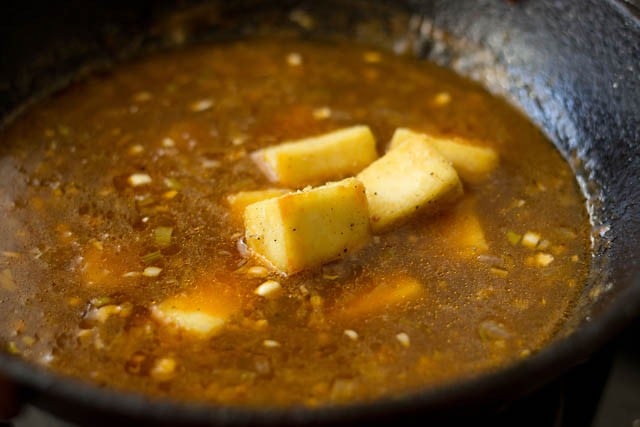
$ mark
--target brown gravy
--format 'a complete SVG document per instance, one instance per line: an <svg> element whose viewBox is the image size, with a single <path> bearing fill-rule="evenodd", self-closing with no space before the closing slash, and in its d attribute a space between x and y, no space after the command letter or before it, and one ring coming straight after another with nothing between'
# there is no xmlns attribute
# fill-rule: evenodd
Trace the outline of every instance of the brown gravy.
<svg viewBox="0 0 640 427"><path fill-rule="evenodd" d="M545 137L518 112L480 87L436 66L355 46L266 39L200 47L153 55L75 84L20 117L0 135L0 343L8 351L60 373L108 387L181 400L248 405L318 405L372 399L467 378L525 358L549 342L581 289L589 265L588 222L583 200L568 166ZM371 126L382 154L395 127L409 127L437 135L465 137L499 151L500 166L485 183L465 185L465 199L456 207L437 216L418 218L384 235L346 260L283 279L238 254L237 242L243 228L230 216L225 196L238 191L271 187L247 156L251 151L289 139L300 138L359 123ZM153 318L152 307L170 296L200 291L231 314L220 332L204 340L167 327ZM476 215L488 247L484 251L459 244L465 240L469 215ZM279 280L284 291L278 299L264 299L253 292L266 279ZM126 181L134 173L147 175L152 182L134 188ZM170 241L158 244L157 228L171 229ZM401 287L406 281L420 286L420 292Z"/></svg>

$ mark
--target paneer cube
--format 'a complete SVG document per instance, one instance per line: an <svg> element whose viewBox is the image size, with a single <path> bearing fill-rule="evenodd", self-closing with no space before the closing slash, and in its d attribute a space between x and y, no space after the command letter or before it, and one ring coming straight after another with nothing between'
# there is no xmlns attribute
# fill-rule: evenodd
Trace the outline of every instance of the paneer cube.
<svg viewBox="0 0 640 427"><path fill-rule="evenodd" d="M130 286L131 280L126 278L127 273L137 273L142 270L140 259L137 255L139 252L139 248L133 245L124 244L117 245L107 244L97 241L90 241L84 249L83 256L83 262L80 269L83 281L86 286L97 289L112 290L121 287Z"/></svg>
<svg viewBox="0 0 640 427"><path fill-rule="evenodd" d="M462 186L454 168L426 139L423 135L416 134L399 142L382 157L374 162L356 176L365 185L373 232L381 232L393 225L407 219L416 212L422 210L434 211L448 204L462 194Z"/></svg>
<svg viewBox="0 0 640 427"><path fill-rule="evenodd" d="M351 319L356 319L383 314L388 310L397 309L399 306L413 302L425 295L425 287L417 279L407 276L402 275L383 282L367 292L358 294L341 303L337 314L341 317Z"/></svg>
<svg viewBox="0 0 640 427"><path fill-rule="evenodd" d="M226 200L230 208L232 218L237 221L242 222L245 208L249 205L257 202L284 195L290 192L290 190L284 189L277 189L270 189L251 191L243 191L233 194L227 196Z"/></svg>
<svg viewBox="0 0 640 427"><path fill-rule="evenodd" d="M364 245L370 238L369 214L364 186L356 178L349 178L344 180L262 201L250 205L245 209L244 218L246 243L253 253L283 274L292 274L344 256L348 253Z"/></svg>
<svg viewBox="0 0 640 427"><path fill-rule="evenodd" d="M474 200L470 198L466 198L459 203L449 212L440 219L438 223L433 225L443 234L443 241L447 242L448 248L448 253L457 255L464 258L472 258L488 251L489 246L486 240L484 231L476 211L476 204Z"/></svg>
<svg viewBox="0 0 640 427"><path fill-rule="evenodd" d="M463 139L459 138L440 138L416 132L403 128L398 128L394 134L390 143L390 149L407 139L416 137L416 135L424 135L427 139L445 158L451 162L462 180L469 183L479 183L487 179L489 175L497 166L499 162L499 158L497 152L491 148L472 145Z"/></svg>
<svg viewBox="0 0 640 427"><path fill-rule="evenodd" d="M207 338L219 333L232 315L240 309L240 297L232 292L232 288L226 288L219 284L214 283L207 285L197 284L190 290L173 296L151 307L151 312L154 319L166 325L196 337Z"/></svg>
<svg viewBox="0 0 640 427"><path fill-rule="evenodd" d="M377 158L375 138L368 127L360 125L342 129L322 135L284 143L256 151L251 156L254 161L271 182L278 182L284 185L297 188L307 185L321 184L331 180L343 178L357 173Z"/></svg>

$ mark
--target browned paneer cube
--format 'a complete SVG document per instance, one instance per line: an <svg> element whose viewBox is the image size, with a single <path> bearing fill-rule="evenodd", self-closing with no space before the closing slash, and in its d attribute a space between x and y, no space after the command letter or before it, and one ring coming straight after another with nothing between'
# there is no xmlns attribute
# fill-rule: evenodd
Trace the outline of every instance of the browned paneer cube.
<svg viewBox="0 0 640 427"><path fill-rule="evenodd" d="M424 135L416 134L394 145L385 155L374 162L356 176L366 188L373 232L381 232L396 224L408 219L415 213L422 210L435 211L447 205L462 194L462 187L455 169L426 139Z"/></svg>
<svg viewBox="0 0 640 427"><path fill-rule="evenodd" d="M286 274L292 274L341 257L365 244L370 238L369 214L365 190L361 182L354 178L349 178L344 180L262 201L249 205L244 212L245 235L248 246L255 255L280 272Z"/></svg>
<svg viewBox="0 0 640 427"><path fill-rule="evenodd" d="M256 151L251 156L254 161L271 182L278 182L289 187L298 188L307 185L321 184L331 180L343 178L357 173L377 158L376 145L375 139L369 127L359 125L308 138L285 142L281 144Z"/></svg>
<svg viewBox="0 0 640 427"><path fill-rule="evenodd" d="M427 139L445 158L451 162L462 180L471 183L479 183L487 179L489 175L497 166L499 162L499 158L497 152L489 147L485 147L472 145L466 140L458 137L450 138L442 138L419 133L405 128L400 128L396 130L390 143L390 149L397 145L406 139L415 137L417 135L424 135Z"/></svg>
<svg viewBox="0 0 640 427"><path fill-rule="evenodd" d="M260 201L284 195L292 191L285 189L279 189L274 188L270 189L249 191L243 191L226 196L226 200L230 208L232 218L237 221L242 222L245 208L249 205Z"/></svg>
<svg viewBox="0 0 640 427"><path fill-rule="evenodd" d="M404 275L400 275L393 278L389 278L384 281L365 293L359 293L340 303L337 314L341 318L356 319L383 314L388 310L392 310L404 304L414 302L425 295L425 288L417 279Z"/></svg>

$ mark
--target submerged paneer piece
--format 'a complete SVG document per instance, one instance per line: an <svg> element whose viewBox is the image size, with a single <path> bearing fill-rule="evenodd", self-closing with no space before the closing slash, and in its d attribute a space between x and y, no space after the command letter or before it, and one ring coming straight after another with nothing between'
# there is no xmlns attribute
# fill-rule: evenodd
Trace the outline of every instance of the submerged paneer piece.
<svg viewBox="0 0 640 427"><path fill-rule="evenodd" d="M290 190L284 189L277 189L272 189L249 191L242 191L234 194L228 195L226 199L231 211L232 219L242 222L244 211L247 206L254 203L276 197L281 196L290 192Z"/></svg>
<svg viewBox="0 0 640 427"><path fill-rule="evenodd" d="M91 240L83 250L82 263L80 266L80 272L85 285L92 288L107 289L130 286L131 281L127 276L128 272L136 274L142 270L142 266L138 254L140 249L132 245L104 243L99 241Z"/></svg>
<svg viewBox="0 0 640 427"><path fill-rule="evenodd" d="M152 306L151 310L153 318L166 325L196 337L207 338L219 333L232 315L240 310L241 306L239 294L234 291L233 287L225 284L214 282L207 283L207 280L200 280L189 290L170 297L158 304Z"/></svg>
<svg viewBox="0 0 640 427"><path fill-rule="evenodd" d="M443 241L447 242L449 248L447 253L454 253L465 258L471 258L486 252L490 249L486 240L484 231L478 216L475 199L469 198L465 198L453 208L451 212L447 212L434 226L444 235Z"/></svg>
<svg viewBox="0 0 640 427"><path fill-rule="evenodd" d="M408 276L401 275L394 278L389 278L384 281L366 293L361 293L349 298L346 302L342 303L337 314L340 317L351 319L355 319L384 314L386 310L391 310L403 304L414 302L423 296L425 292L424 286L416 279Z"/></svg>
<svg viewBox="0 0 640 427"><path fill-rule="evenodd" d="M455 169L426 139L423 135L416 134L399 142L382 157L374 162L356 176L365 185L370 211L372 228L374 232L384 231L392 225L407 219L417 211L425 209L435 211L459 197L462 193L462 187Z"/></svg>
<svg viewBox="0 0 640 427"><path fill-rule="evenodd" d="M326 134L284 143L253 152L251 156L254 161L270 181L293 187L299 187L310 184L318 184L356 174L377 158L375 139L369 127L360 125L334 131Z"/></svg>
<svg viewBox="0 0 640 427"><path fill-rule="evenodd" d="M471 145L466 140L459 138L440 138L416 132L403 128L399 128L395 132L390 143L390 149L392 149L406 139L410 139L421 135L427 139L446 159L450 161L463 181L471 183L479 183L485 180L489 175L497 166L499 162L499 158L497 152L491 148Z"/></svg>
<svg viewBox="0 0 640 427"><path fill-rule="evenodd" d="M349 178L341 181L284 195L252 204L245 209L244 218L246 243L253 253L283 274L292 274L341 257L365 244L370 238L369 214L365 189L361 182L354 178Z"/></svg>

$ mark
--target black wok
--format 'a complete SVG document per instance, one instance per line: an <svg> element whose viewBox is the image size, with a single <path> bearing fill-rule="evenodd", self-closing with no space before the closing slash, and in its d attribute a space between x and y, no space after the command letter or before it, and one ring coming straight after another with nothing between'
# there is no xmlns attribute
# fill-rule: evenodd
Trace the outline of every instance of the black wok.
<svg viewBox="0 0 640 427"><path fill-rule="evenodd" d="M252 409L183 405L148 400L141 396L119 393L60 377L0 352L0 373L18 385L20 398L84 425L238 425L347 424L356 422L382 424L471 419L500 412L500 408L547 385L565 373L583 364L640 312L640 66L640 22L631 3L600 0L449 0L358 1L320 0L174 2L146 0L128 4L117 2L3 2L0 9L0 120L7 121L29 103L64 85L72 78L151 49L161 49L192 41L232 39L275 28L313 38L349 38L388 49L403 50L439 63L477 80L524 111L550 138L572 166L585 195L593 227L593 256L590 278L578 304L569 313L567 324L552 343L535 355L503 370L435 389L369 403L331 408ZM314 18L315 26L304 25L304 14Z"/></svg>

